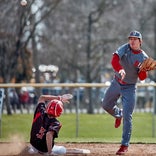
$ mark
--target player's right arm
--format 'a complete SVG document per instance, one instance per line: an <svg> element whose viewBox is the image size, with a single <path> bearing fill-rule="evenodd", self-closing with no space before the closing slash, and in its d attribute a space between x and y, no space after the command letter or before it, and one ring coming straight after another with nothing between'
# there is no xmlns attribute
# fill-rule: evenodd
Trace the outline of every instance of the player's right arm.
<svg viewBox="0 0 156 156"><path fill-rule="evenodd" d="M38 103L44 103L46 101L50 101L56 99L62 101L64 103L69 103L69 100L73 98L74 97L70 94L64 94L61 96L47 95L41 95L38 100Z"/></svg>
<svg viewBox="0 0 156 156"><path fill-rule="evenodd" d="M118 55L119 54L114 53L112 57L111 63L114 70L118 72L120 75L122 80L123 80L126 74L125 70L123 68L120 63L120 59Z"/></svg>
<svg viewBox="0 0 156 156"><path fill-rule="evenodd" d="M46 95L41 95L38 100L38 103L44 103L46 101L55 100L53 99L61 100L60 96Z"/></svg>

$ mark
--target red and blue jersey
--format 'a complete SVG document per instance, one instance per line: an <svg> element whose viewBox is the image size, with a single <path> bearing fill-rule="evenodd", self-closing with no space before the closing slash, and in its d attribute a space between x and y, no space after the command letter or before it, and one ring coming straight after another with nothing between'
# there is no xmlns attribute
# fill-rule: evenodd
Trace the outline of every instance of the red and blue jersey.
<svg viewBox="0 0 156 156"><path fill-rule="evenodd" d="M125 44L123 45L117 49L115 53L113 54L117 54L119 57L120 61L120 65L122 66L126 73L126 75L123 81L127 84L135 84L137 82L138 76L140 62L141 63L149 56L142 50L141 50L137 52L136 52L131 49L129 44ZM120 78L120 76L118 72L119 71L115 71L115 73L116 77Z"/></svg>

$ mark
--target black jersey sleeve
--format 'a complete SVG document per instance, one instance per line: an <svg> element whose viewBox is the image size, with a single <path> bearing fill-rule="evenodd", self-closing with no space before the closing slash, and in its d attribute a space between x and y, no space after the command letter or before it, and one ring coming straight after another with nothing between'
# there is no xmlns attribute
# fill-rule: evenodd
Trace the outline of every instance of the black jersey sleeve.
<svg viewBox="0 0 156 156"><path fill-rule="evenodd" d="M60 122L56 119L54 118L55 121L52 122L48 129L48 131L54 131L55 132L54 137L57 138L58 136L58 134L62 126Z"/></svg>
<svg viewBox="0 0 156 156"><path fill-rule="evenodd" d="M34 115L35 116L39 111L42 115L43 114L45 113L45 109L46 109L45 103L38 103L38 104L35 110Z"/></svg>

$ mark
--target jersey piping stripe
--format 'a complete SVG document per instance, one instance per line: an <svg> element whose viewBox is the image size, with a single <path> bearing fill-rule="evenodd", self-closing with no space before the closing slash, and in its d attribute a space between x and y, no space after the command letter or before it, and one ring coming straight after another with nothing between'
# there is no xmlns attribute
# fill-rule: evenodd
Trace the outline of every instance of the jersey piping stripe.
<svg viewBox="0 0 156 156"><path fill-rule="evenodd" d="M35 116L34 120L33 118L33 124L41 115L41 113L39 111Z"/></svg>

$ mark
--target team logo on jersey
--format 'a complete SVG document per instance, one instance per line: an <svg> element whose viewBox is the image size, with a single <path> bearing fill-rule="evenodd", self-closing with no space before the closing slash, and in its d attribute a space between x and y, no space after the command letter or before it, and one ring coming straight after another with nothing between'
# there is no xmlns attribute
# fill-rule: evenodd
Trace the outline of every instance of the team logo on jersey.
<svg viewBox="0 0 156 156"><path fill-rule="evenodd" d="M138 61L135 61L134 65L135 67L139 67L141 63L137 60Z"/></svg>
<svg viewBox="0 0 156 156"><path fill-rule="evenodd" d="M40 139L42 139L44 135L46 130L42 127L41 127L38 134L36 134L36 137Z"/></svg>

